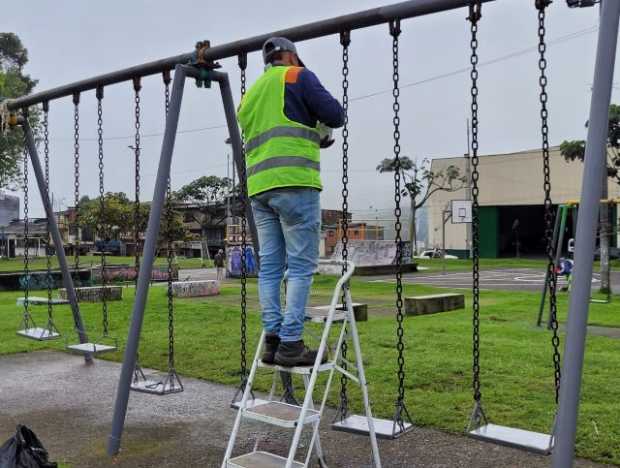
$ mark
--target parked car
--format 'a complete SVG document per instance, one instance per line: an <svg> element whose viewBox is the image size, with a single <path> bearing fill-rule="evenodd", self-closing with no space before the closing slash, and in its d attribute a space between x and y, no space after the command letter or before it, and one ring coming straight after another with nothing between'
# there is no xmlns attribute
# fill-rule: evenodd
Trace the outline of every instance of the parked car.
<svg viewBox="0 0 620 468"><path fill-rule="evenodd" d="M417 257L420 258L439 258L454 259L458 259L458 257L453 255L446 254L444 255L442 250L437 248L435 249L431 249L422 251Z"/></svg>

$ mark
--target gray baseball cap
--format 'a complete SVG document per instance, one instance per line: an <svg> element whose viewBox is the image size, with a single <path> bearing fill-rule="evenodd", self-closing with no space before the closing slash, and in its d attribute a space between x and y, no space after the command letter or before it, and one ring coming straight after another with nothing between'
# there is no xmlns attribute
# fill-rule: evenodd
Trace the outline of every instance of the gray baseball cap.
<svg viewBox="0 0 620 468"><path fill-rule="evenodd" d="M301 60L297 51L296 47L294 43L288 39L284 37L272 37L265 41L262 48L263 59L265 64L268 64L272 62L272 58L275 53L286 51L295 53L301 66L305 66Z"/></svg>

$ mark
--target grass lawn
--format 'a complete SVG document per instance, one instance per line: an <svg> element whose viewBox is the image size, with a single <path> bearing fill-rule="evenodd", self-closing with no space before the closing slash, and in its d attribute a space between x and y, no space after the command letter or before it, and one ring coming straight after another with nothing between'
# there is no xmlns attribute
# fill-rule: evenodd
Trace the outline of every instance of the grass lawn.
<svg viewBox="0 0 620 468"><path fill-rule="evenodd" d="M22 271L23 267L23 256L17 258L0 260L0 272ZM195 258L177 257L177 262L180 269L201 268L201 258ZM106 256L107 265L134 265L134 257L122 256ZM86 267L100 265L100 256L84 255L80 257L80 263L82 267ZM46 269L46 261L45 257L31 258L30 265L31 270L42 270ZM154 264L163 266L167 264L166 258L162 257L158 257ZM58 268L58 263L55 255L52 259L52 264L53 268ZM69 266L73 265L73 257L68 257ZM208 266L212 266L212 261L208 261Z"/></svg>
<svg viewBox="0 0 620 468"><path fill-rule="evenodd" d="M482 295L481 350L483 403L487 414L493 422L545 432L550 430L554 415L553 372L549 332L534 327L539 298L537 293L484 291ZM470 309L431 316L409 317L405 319L406 361L406 404L416 424L456 432L463 431L472 408L471 385L471 320ZM228 384L238 384L239 350L239 284L231 282L223 286L221 295L213 298L177 300L177 368L181 374ZM578 455L599 461L620 464L620 373L620 340L592 336L588 338L577 449ZM396 365L393 285L353 280L352 287L354 301L369 303L370 320L359 325L374 413L391 418L396 391ZM154 287L150 294L140 353L143 366L164 369L166 365L167 333L164 287ZM63 342L36 343L14 335L20 321L20 309L14 305L20 293L0 293L0 354L31 351L48 347L62 350ZM126 288L124 301L111 304L111 326L114 334L125 341L133 297L133 289ZM612 305L592 304L590 322L620 327L619 296ZM249 363L253 355L260 330L256 299L256 283L249 281ZM316 277L312 297L312 304L327 304L336 280L330 277ZM100 334L100 304L82 304L84 318L93 338ZM72 327L68 306L57 307L57 326L69 336ZM430 293L437 289L418 285L406 285L405 291L407 295ZM351 383L352 410L361 411L359 393ZM559 295L560 319L566 319L567 296ZM266 391L270 378L262 372L256 387ZM39 322L44 322L45 307L34 310ZM334 385L330 403L336 406L338 385ZM104 357L115 360L122 359L121 351Z"/></svg>

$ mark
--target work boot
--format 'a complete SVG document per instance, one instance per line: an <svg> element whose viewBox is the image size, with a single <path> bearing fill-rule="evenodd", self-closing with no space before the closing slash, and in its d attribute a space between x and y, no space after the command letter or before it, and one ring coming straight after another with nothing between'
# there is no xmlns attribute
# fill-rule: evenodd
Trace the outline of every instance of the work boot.
<svg viewBox="0 0 620 468"><path fill-rule="evenodd" d="M274 364L274 359L280 343L280 339L278 335L271 333L267 333L265 336L265 340L262 357L262 362L266 364Z"/></svg>
<svg viewBox="0 0 620 468"><path fill-rule="evenodd" d="M311 350L305 346L303 340L291 342L281 342L275 355L275 363L279 365L287 367L302 366L310 366L314 365L317 357L317 351ZM327 359L324 352L322 363L326 362Z"/></svg>

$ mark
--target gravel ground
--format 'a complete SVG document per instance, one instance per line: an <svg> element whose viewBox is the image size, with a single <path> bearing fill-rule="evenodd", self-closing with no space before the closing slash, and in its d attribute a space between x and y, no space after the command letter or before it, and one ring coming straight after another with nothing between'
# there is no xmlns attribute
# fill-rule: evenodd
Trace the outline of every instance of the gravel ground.
<svg viewBox="0 0 620 468"><path fill-rule="evenodd" d="M114 399L120 364L97 360L93 366L85 366L82 358L58 352L35 352L1 357L0 366L0 440L10 437L17 423L26 424L36 432L49 450L54 460L65 462L72 467L219 467L235 414L229 407L235 388L194 379L183 379L186 389L184 393L162 397L133 393L130 400L121 455L114 461L105 455L105 447L110 428ZM549 467L550 458L474 440L466 437L424 428L420 428L395 441L380 441L380 449L384 467ZM369 443L364 437L330 431L326 426L320 433L330 467L370 467ZM242 426L236 454L251 450L254 437L260 432L265 434L262 448L284 455L288 442L286 432L275 430L266 431L264 426L249 423ZM603 467L594 463L581 460L575 464L579 467ZM331 422L331 414L323 419Z"/></svg>

